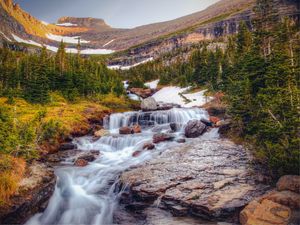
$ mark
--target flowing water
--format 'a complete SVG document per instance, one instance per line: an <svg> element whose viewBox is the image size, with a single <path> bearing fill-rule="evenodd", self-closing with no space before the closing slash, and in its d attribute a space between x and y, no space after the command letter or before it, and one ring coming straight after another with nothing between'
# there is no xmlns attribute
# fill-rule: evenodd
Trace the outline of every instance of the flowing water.
<svg viewBox="0 0 300 225"><path fill-rule="evenodd" d="M204 110L197 108L174 108L170 110L150 112L132 112L113 114L108 118L105 119L105 127L112 133L94 142L92 137L83 137L75 140L79 149L84 151L95 150L99 150L101 153L97 159L85 167L74 167L70 159L67 159L63 166L56 169L57 181L55 191L45 211L32 217L26 224L28 225L81 224L94 224L101 225L112 224L114 211L118 205L118 198L120 194L115 192L115 187L118 181L118 177L122 171L139 164L153 157L165 149L180 144L175 141L171 142L166 142L156 145L156 150L152 151L145 151L137 157L131 156L135 151L141 150L144 144L152 141L153 134L160 132L170 132L170 123L176 123L182 126L177 133L174 133L175 139L183 136L183 127L189 120L196 119L207 118L208 116ZM136 124L142 125L142 133L129 135L119 135L117 130L121 127L135 125ZM217 132L214 128L211 132L205 134L202 138L209 138L212 136L217 136Z"/></svg>

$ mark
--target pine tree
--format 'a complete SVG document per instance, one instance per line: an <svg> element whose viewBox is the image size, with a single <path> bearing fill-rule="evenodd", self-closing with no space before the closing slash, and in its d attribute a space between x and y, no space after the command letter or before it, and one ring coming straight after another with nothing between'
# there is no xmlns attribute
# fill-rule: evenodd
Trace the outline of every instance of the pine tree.
<svg viewBox="0 0 300 225"><path fill-rule="evenodd" d="M252 36L250 32L247 27L245 22L240 22L237 36L237 54L240 56L244 54L249 51L252 43Z"/></svg>

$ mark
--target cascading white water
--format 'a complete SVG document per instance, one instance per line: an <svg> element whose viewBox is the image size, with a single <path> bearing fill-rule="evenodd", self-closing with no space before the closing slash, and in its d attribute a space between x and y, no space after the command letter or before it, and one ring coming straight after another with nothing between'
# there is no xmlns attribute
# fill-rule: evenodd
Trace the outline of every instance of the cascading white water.
<svg viewBox="0 0 300 225"><path fill-rule="evenodd" d="M185 124L189 121L193 119L200 119L209 117L205 110L198 108L174 108L170 110L161 111L145 112L130 112L114 114L107 118L104 122L105 127L112 132L118 131L119 127L131 126L136 124L143 125L153 124L153 125L170 123Z"/></svg>
<svg viewBox="0 0 300 225"><path fill-rule="evenodd" d="M34 216L25 225L65 225L88 224L107 225L113 223L113 214L118 204L118 193L115 193L115 186L119 174L130 167L149 159L154 155L167 148L179 145L177 142L166 142L158 144L155 151L145 151L136 157L131 156L137 150L141 150L144 144L151 141L154 133L153 127L158 128L160 126L174 122L184 124L193 119L207 118L207 114L204 110L196 108L186 109L175 108L170 110L150 112L131 112L111 115L109 120L105 122L106 127L113 133L117 131L119 127L142 123L142 121L153 122L152 126L143 126L142 134L122 135L111 135L103 137L94 142L91 137L87 137L79 138L75 141L79 149L84 151L95 150L100 150L100 155L96 160L85 167L74 167L68 159L65 163L65 166L61 167L56 170L57 180L55 191L45 211ZM180 132L174 135L181 136Z"/></svg>

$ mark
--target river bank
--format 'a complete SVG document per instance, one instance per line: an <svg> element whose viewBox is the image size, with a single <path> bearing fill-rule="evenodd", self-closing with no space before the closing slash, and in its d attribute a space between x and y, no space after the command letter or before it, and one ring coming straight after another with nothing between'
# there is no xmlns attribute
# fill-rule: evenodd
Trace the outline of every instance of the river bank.
<svg viewBox="0 0 300 225"><path fill-rule="evenodd" d="M221 137L219 132L223 125L225 120L223 109L216 109L216 105L206 105L206 110L198 107L186 108L176 104L159 104L156 110L135 111L120 113L113 113L99 120L105 130L94 130L86 136L74 138L72 142L64 143L58 153L50 155L45 160L55 170L56 183L48 193L47 198L52 197L43 204L35 202L40 207L30 213L40 212L29 219L26 224L128 224L146 224L150 225L167 224L238 224L240 220L240 212L249 203L272 190L267 174L263 174L260 166L253 164L252 154L241 146ZM248 208L242 220L248 222L248 217L256 218ZM282 203L282 198L277 197L275 202ZM296 213L288 212L288 218ZM32 207L32 203L28 203L27 207ZM299 206L292 206L294 211ZM90 127L95 127L93 121ZM146 108L150 105L143 103Z"/></svg>
<svg viewBox="0 0 300 225"><path fill-rule="evenodd" d="M0 103L8 113L11 110L15 128L18 129L20 123L32 127L36 133L37 138L30 147L34 150L27 153L26 163L23 157L13 157L19 153L17 152L10 154L0 153L0 166L1 194L8 197L4 200L0 198L0 223L5 224L23 224L31 215L44 210L55 189L56 177L54 172L56 164L69 156L67 151L61 151L64 149L73 149L72 138L91 134L102 127L103 117L109 115L113 110L109 109L108 100L106 106L102 105L94 101L82 100L73 103L69 103L59 95L53 94L51 103L43 106L30 104L22 99L14 99L14 104L8 104L6 98L0 98ZM48 124L58 124L49 129L47 134L50 138L44 141L37 143L40 136L44 135L42 129ZM45 112L45 116L40 124L33 123L34 119L41 112ZM128 110L128 107L119 100L122 104L114 111L123 110ZM23 165L21 173L13 170L20 170L18 166L12 166L14 161ZM4 177L7 173L12 174L8 177ZM18 181L15 177L14 174L18 174ZM54 123L47 123L52 121Z"/></svg>

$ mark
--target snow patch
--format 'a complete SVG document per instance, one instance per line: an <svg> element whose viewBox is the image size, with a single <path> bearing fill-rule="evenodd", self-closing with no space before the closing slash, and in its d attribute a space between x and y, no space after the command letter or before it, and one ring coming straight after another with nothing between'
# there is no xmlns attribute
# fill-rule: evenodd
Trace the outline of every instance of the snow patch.
<svg viewBox="0 0 300 225"><path fill-rule="evenodd" d="M102 47L104 47L112 43L115 39L112 40L103 45Z"/></svg>
<svg viewBox="0 0 300 225"><path fill-rule="evenodd" d="M34 41L30 40L26 40L21 38L16 35L12 34L12 35L15 40L16 41L20 43L23 43L37 46L42 47L42 45Z"/></svg>
<svg viewBox="0 0 300 225"><path fill-rule="evenodd" d="M49 33L50 34L46 34L46 37L51 40L58 41L56 42L60 42L62 41L66 43L77 44L78 42L78 40L79 36L75 36L71 37L67 36L63 36L51 34ZM80 39L80 42L83 43L88 43L90 42L82 39Z"/></svg>
<svg viewBox="0 0 300 225"><path fill-rule="evenodd" d="M13 38L18 42L20 43L24 43L34 45L39 47L43 47L44 46L49 50L55 52L59 51L58 50L58 48L54 46L47 45L43 45L34 41L30 40L26 40L19 37L13 34L12 33ZM84 49L79 52L82 54L90 55L95 54L110 54L114 52L113 50L103 49ZM74 54L78 53L78 50L74 48L67 48L64 50L68 53L74 53Z"/></svg>
<svg viewBox="0 0 300 225"><path fill-rule="evenodd" d="M77 24L69 23L59 23L55 25L59 26L63 26L70 27L79 26Z"/></svg>
<svg viewBox="0 0 300 225"><path fill-rule="evenodd" d="M11 41L11 39L6 36L2 31L0 31L0 35L1 33L3 37L9 41Z"/></svg>
<svg viewBox="0 0 300 225"><path fill-rule="evenodd" d="M145 83L145 87L146 86L151 89L156 89L159 82L159 80L153 80L155 81Z"/></svg>
<svg viewBox="0 0 300 225"><path fill-rule="evenodd" d="M97 54L110 54L114 52L114 50L104 49L83 49L85 50L81 50L81 54L90 54L88 55Z"/></svg>
<svg viewBox="0 0 300 225"><path fill-rule="evenodd" d="M151 57L149 58L144 60L140 62L129 66L125 66L117 65L108 66L109 69L116 70L128 70L139 65L149 62L154 60L153 57Z"/></svg>
<svg viewBox="0 0 300 225"><path fill-rule="evenodd" d="M183 94L183 96L192 101L186 104L185 103L185 107L188 107L201 106L208 102L212 100L212 97L208 97L204 95L207 90L203 90L201 91L189 94Z"/></svg>
<svg viewBox="0 0 300 225"><path fill-rule="evenodd" d="M205 90L190 94L182 94L190 89L190 87L182 88L174 86L170 86L172 87L165 87L160 90L157 92L152 96L156 101L160 102L169 103L173 103L181 105L183 107L188 107L201 106L211 100L211 98L209 97L204 96ZM184 97L190 101L185 101Z"/></svg>

